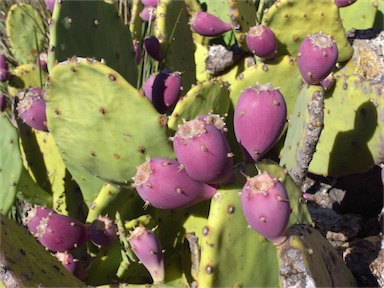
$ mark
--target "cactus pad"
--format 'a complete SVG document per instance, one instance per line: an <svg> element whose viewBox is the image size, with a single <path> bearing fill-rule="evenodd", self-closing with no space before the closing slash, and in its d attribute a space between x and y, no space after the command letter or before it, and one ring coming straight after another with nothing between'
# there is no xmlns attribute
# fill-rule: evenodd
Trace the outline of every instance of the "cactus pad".
<svg viewBox="0 0 384 288"><path fill-rule="evenodd" d="M14 203L16 197L17 187L22 171L22 159L18 143L19 141L17 130L4 115L0 115L0 125L2 130L0 140L0 195L2 200L0 202L0 212L6 214Z"/></svg>
<svg viewBox="0 0 384 288"><path fill-rule="evenodd" d="M294 286L303 287L356 287L357 283L352 274L347 267L338 253L328 241L315 229L305 225L294 225L287 231L289 238L284 243L277 247L277 251L279 260L280 272L280 276L282 280L282 287L288 287Z"/></svg>
<svg viewBox="0 0 384 288"><path fill-rule="evenodd" d="M375 165L383 162L383 111L384 104L383 99L383 85L374 81L365 80L358 76L352 75L348 77L341 77L337 79L334 89L328 90L325 94L324 107L324 128L319 140L313 159L309 167L309 171L316 174L324 175L339 176L354 173L365 172ZM335 107L343 107L341 110Z"/></svg>
<svg viewBox="0 0 384 288"><path fill-rule="evenodd" d="M146 154L154 157L161 156L173 156L172 150L168 142L163 116L156 112L147 98L140 95L138 91L125 81L123 77L107 66L95 61L87 59L87 60L70 61L65 64L56 66L51 72L49 85L46 97L48 126L58 146L65 164L77 165L80 169L109 182L121 185L129 185L138 165L144 162ZM68 166L69 171L72 167Z"/></svg>
<svg viewBox="0 0 384 288"><path fill-rule="evenodd" d="M48 56L48 67L50 72L54 65L69 58L76 56L93 58L99 61L103 60L107 65L115 70L119 73L132 85L136 85L137 79L137 69L135 61L135 56L131 34L128 27L123 22L117 14L116 5L111 1L61 1L55 8L52 16L53 22L50 28L50 46Z"/></svg>
<svg viewBox="0 0 384 288"><path fill-rule="evenodd" d="M6 28L9 41L11 45L11 51L15 58L21 63L35 62L38 55L43 49L45 38L45 31L43 22L38 11L30 5L25 3L19 3L12 6L8 12L6 20Z"/></svg>
<svg viewBox="0 0 384 288"><path fill-rule="evenodd" d="M295 108L289 119L288 130L285 140L283 149L280 153L280 165L288 169L289 173L294 180L296 184L300 187L304 180L308 169L309 164L312 158L323 127L324 114L323 110L324 100L324 92L321 86L311 85L310 86L304 87L297 99Z"/></svg>
<svg viewBox="0 0 384 288"><path fill-rule="evenodd" d="M184 119L186 121L191 120L200 115L209 113L216 114L223 116L228 112L229 104L230 104L228 87L223 81L212 80L210 81L205 81L194 86L190 89L184 97L180 99L168 120L168 125L171 130L176 131L179 124L183 123Z"/></svg>
<svg viewBox="0 0 384 288"><path fill-rule="evenodd" d="M0 227L1 235L0 239L2 244L0 252L0 263L3 268L7 267L0 276L0 283L2 283L7 287L35 287L39 286L48 287L60 286L69 287L86 287L86 285L67 271L61 263L30 235L26 229L1 214L0 213L1 229Z"/></svg>

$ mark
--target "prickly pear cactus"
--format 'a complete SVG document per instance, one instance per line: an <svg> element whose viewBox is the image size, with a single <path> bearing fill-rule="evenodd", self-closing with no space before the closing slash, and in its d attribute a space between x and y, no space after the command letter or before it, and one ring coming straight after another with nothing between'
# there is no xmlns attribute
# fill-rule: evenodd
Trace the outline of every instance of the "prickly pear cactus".
<svg viewBox="0 0 384 288"><path fill-rule="evenodd" d="M238 179L235 184L219 189L212 199L207 224L203 227L201 239L201 258L198 275L196 280L199 286L210 287L229 286L279 286L278 266L275 246L253 230L249 228L241 210L239 193L245 182L245 176L237 175ZM284 169L272 162L257 162L259 173L268 172L279 180L285 187L288 193L292 211L289 222L289 226L298 223L312 223L305 205L300 202L300 193L297 187ZM249 166L244 173L253 175L257 173L255 167ZM234 265L219 265L222 263L234 263ZM262 257L263 262L253 261ZM257 269L258 273L254 273Z"/></svg>
<svg viewBox="0 0 384 288"><path fill-rule="evenodd" d="M169 145L163 116L156 112L147 98L140 95L120 74L108 67L96 61L74 59L70 61L57 66L51 72L49 85L46 96L47 104L47 115L49 130L58 146L65 164L79 165L82 170L109 182L125 186L129 186L137 166L145 160L146 155L157 156L172 156L173 152Z"/></svg>
<svg viewBox="0 0 384 288"><path fill-rule="evenodd" d="M34 7L26 3L21 3L17 4L14 4L7 13L6 26L7 33L13 55L19 62L23 64L36 61L37 55L43 50L46 35L44 25L39 13Z"/></svg>
<svg viewBox="0 0 384 288"><path fill-rule="evenodd" d="M298 285L302 287L353 287L357 285L355 278L330 243L314 228L304 225L294 225L288 229L287 234L289 235L287 240L282 244L276 247L279 261L279 272L283 287L289 287Z"/></svg>
<svg viewBox="0 0 384 288"><path fill-rule="evenodd" d="M227 84L216 80L208 80L210 81L205 81L194 86L187 92L185 96L180 99L168 120L168 126L171 130L176 131L179 124L183 124L183 121L188 121L193 119L199 115L210 113L225 116L228 111L230 102L229 95L229 90Z"/></svg>
<svg viewBox="0 0 384 288"><path fill-rule="evenodd" d="M16 129L5 115L0 115L0 126L2 127L2 131L0 141L1 148L0 151L0 184L1 190L0 213L6 214L14 203L17 191L17 184L19 181L22 171L22 164L21 155L18 143L19 139L17 130Z"/></svg>
<svg viewBox="0 0 384 288"><path fill-rule="evenodd" d="M189 24L189 16L185 2L181 1L162 0L158 3L155 22L154 34L162 45L163 64L164 68L168 68L177 71L183 71L183 87L188 90L196 81L196 75L194 55L194 45L192 37L192 33Z"/></svg>
<svg viewBox="0 0 384 288"><path fill-rule="evenodd" d="M29 64L24 64L20 65L13 69L11 77L8 85L8 89L9 95L14 97L19 92L30 88L39 87L43 87L46 81L47 75L46 71L41 70L37 64L31 63L27 63Z"/></svg>
<svg viewBox="0 0 384 288"><path fill-rule="evenodd" d="M19 225L2 214L0 214L1 234L0 265L4 268L4 272L0 276L0 282L7 287L34 287L39 286L50 287L55 286L59 283L64 286L69 287L86 287L86 285L67 271L57 259L41 246L25 228Z"/></svg>
<svg viewBox="0 0 384 288"><path fill-rule="evenodd" d="M359 76L353 75L337 78L334 89L325 93L324 108L324 128L322 132L312 161L309 167L309 171L316 174L337 176L366 171L375 165L383 162L383 127L382 113L384 104L383 101L383 85L374 81L368 81ZM336 107L344 107L340 109L335 110Z"/></svg>
<svg viewBox="0 0 384 288"><path fill-rule="evenodd" d="M118 16L115 3L108 1L58 1L52 16L52 24L50 27L50 34L48 60L48 67L50 72L54 65L71 57L89 57L101 61L121 74L130 84L135 86L137 81L137 68L134 59L134 55L132 39L129 29ZM108 43L110 49L105 49L105 46L101 43Z"/></svg>
<svg viewBox="0 0 384 288"><path fill-rule="evenodd" d="M347 39L340 17L338 9L333 0L323 0L314 2L310 0L297 1L285 0L275 2L264 14L261 24L265 25L271 28L279 41L277 52L278 56L288 54L293 56L297 55L299 46L302 40L309 34L317 33L321 31L326 34L332 35L336 41L339 52L338 61L342 62L352 58L353 50ZM287 30L288 25L289 29Z"/></svg>
<svg viewBox="0 0 384 288"><path fill-rule="evenodd" d="M300 187L304 180L310 163L316 148L316 146L323 128L324 114L324 91L321 86L311 85L303 88L297 99L295 108L289 119L288 129L283 148L280 153L280 165L287 168L291 176L294 180L296 184Z"/></svg>

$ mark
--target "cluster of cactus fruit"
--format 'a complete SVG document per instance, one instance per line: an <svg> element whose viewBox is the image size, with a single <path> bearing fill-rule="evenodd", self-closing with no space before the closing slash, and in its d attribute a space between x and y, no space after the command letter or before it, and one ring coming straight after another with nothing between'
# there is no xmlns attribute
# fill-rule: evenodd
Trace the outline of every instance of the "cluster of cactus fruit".
<svg viewBox="0 0 384 288"><path fill-rule="evenodd" d="M330 261L331 255L338 257L333 247L314 230L300 187L308 171L315 174L337 176L366 171L384 162L384 109L383 84L359 74L361 62L355 59L344 28L354 17L354 4L366 7L364 16L373 28L384 11L378 1L294 0L263 1L205 0L174 1L170 0L92 1L47 0L33 3L1 4L7 12L2 35L6 35L0 55L1 107L0 176L1 214L10 214L26 203L36 205L28 212L24 223L33 236L62 262L66 269L87 284L95 286L116 283L166 285L181 287L258 286L290 286L295 280L320 286L355 286L355 280L342 261ZM299 257L289 260L288 251L294 251ZM301 272L293 267L305 267Z"/></svg>

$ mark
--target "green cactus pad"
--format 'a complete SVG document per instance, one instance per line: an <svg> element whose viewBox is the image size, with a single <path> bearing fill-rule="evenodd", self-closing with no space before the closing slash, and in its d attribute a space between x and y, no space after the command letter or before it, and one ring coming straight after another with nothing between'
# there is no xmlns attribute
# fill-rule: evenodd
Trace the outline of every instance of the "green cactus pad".
<svg viewBox="0 0 384 288"><path fill-rule="evenodd" d="M1 230L0 242L2 243L0 253L1 264L4 268L0 277L0 281L7 287L55 287L59 286L64 287L86 287L86 285L66 270L62 264L47 250L22 226L0 214L0 232Z"/></svg>
<svg viewBox="0 0 384 288"><path fill-rule="evenodd" d="M31 204L34 204L46 207L52 207L53 200L52 199L52 195L40 187L32 178L28 171L23 167L21 175L19 182L17 186L17 198L25 201Z"/></svg>
<svg viewBox="0 0 384 288"><path fill-rule="evenodd" d="M16 129L4 115L0 115L0 125L1 129L0 146L0 199L1 197L0 206L0 212L6 215L16 200L17 187L22 171L22 159L18 143L19 139L18 133Z"/></svg>
<svg viewBox="0 0 384 288"><path fill-rule="evenodd" d="M184 1L160 0L156 10L156 14L154 34L158 39L162 46L162 51L164 54L164 58L162 61L163 68L171 69L182 73L183 88L187 90L196 82L196 76L194 56L194 46L191 29L189 23L189 16L187 7Z"/></svg>
<svg viewBox="0 0 384 288"><path fill-rule="evenodd" d="M323 127L324 114L323 110L324 100L324 92L322 86L312 85L303 87L303 88L296 102L295 108L289 119L288 129L283 148L280 153L280 165L288 169L289 173L293 178L296 184L300 187L305 179L309 164L312 158Z"/></svg>
<svg viewBox="0 0 384 288"><path fill-rule="evenodd" d="M135 54L133 48L132 38L129 29L118 16L116 6L112 1L61 1L55 8L52 17L53 21L50 27L50 46L48 56L48 66L50 72L56 63L63 61L75 56L80 57L88 57L93 58L99 61L103 60L107 65L115 70L123 76L130 84L135 86L137 81L137 67L135 61Z"/></svg>
<svg viewBox="0 0 384 288"><path fill-rule="evenodd" d="M187 121L191 120L200 115L209 113L216 114L223 116L228 112L230 102L229 95L228 85L222 81L210 80L195 85L188 91L186 95L179 100L168 121L168 126L171 130L176 131L179 124L182 124L184 120Z"/></svg>
<svg viewBox="0 0 384 288"><path fill-rule="evenodd" d="M141 11L144 6L142 2L139 0L133 0L132 3L132 7L130 11L131 14L129 24L129 28L133 39L140 41L144 38L143 31L143 26L144 22L143 21L140 17L139 15Z"/></svg>
<svg viewBox="0 0 384 288"><path fill-rule="evenodd" d="M37 64L29 63L30 64L25 64L18 66L12 71L12 75L8 85L8 89L9 95L14 97L17 93L23 90L30 88L40 87L40 88L44 85L47 78L47 73L41 70Z"/></svg>
<svg viewBox="0 0 384 288"><path fill-rule="evenodd" d="M143 201L139 197L134 189L130 189L119 187L106 183L104 184L94 200L93 200L91 205L90 205L86 222L91 222L96 219L100 215L108 215L112 217L116 214L116 211L118 211L123 219L129 219L133 217L137 217L142 211Z"/></svg>
<svg viewBox="0 0 384 288"><path fill-rule="evenodd" d="M270 27L275 34L278 40L278 44L277 55L283 55L288 54L293 56L297 56L299 47L303 39L309 34L317 33L321 31L326 34L332 35L337 45L339 53L338 56L338 62L346 61L352 57L353 50L347 39L339 14L338 8L334 4L334 0L321 0L317 1L307 0L294 1L290 0L283 0L276 2L265 12L262 20L262 24Z"/></svg>
<svg viewBox="0 0 384 288"><path fill-rule="evenodd" d="M374 27L375 19L377 14L378 6L378 1L374 0L367 0L363 1L359 0L351 5L344 7L339 8L340 16L344 29L348 31L352 29L360 30L364 30L369 29Z"/></svg>
<svg viewBox="0 0 384 288"><path fill-rule="evenodd" d="M375 165L384 162L383 147L384 147L383 130L383 84L372 81L365 80L359 76L351 75L351 76L338 78L333 89L325 93L324 109L324 128L322 132L312 161L309 167L309 171L313 173L322 175L339 176L367 171Z"/></svg>
<svg viewBox="0 0 384 288"><path fill-rule="evenodd" d="M96 61L75 59L64 64L55 66L50 75L50 81L46 96L48 128L60 150L63 160L70 172L72 167L76 165L79 169L87 172L108 182L130 187L131 178L135 175L137 166L144 162L147 155L154 157L173 157L173 152L167 138L164 116L157 113L147 98L143 96L120 75L109 67Z"/></svg>
<svg viewBox="0 0 384 288"><path fill-rule="evenodd" d="M13 4L8 12L6 20L6 30L11 47L11 51L14 57L18 60L20 64L23 64L36 61L38 54L44 49L45 33L43 22L38 11L30 5L25 3Z"/></svg>
<svg viewBox="0 0 384 288"><path fill-rule="evenodd" d="M234 29L234 34L236 38L238 45L244 49L249 50L245 41L247 31L248 32L249 28L257 24L258 20L257 19L257 6L255 1L243 1L227 0L229 7L229 11L228 11L231 22Z"/></svg>
<svg viewBox="0 0 384 288"><path fill-rule="evenodd" d="M277 287L279 283L278 272L278 264L274 245L265 239L255 231L249 228L241 210L239 193L242 188L241 181L237 184L219 189L217 193L212 199L209 214L208 220L203 228L203 235L200 240L201 246L201 258L197 280L198 287Z"/></svg>
<svg viewBox="0 0 384 288"><path fill-rule="evenodd" d="M287 230L289 237L285 242L277 247L277 252L279 260L280 272L283 287L357 287L357 283L352 274L343 261L340 255L328 241L317 230L306 225L296 225Z"/></svg>

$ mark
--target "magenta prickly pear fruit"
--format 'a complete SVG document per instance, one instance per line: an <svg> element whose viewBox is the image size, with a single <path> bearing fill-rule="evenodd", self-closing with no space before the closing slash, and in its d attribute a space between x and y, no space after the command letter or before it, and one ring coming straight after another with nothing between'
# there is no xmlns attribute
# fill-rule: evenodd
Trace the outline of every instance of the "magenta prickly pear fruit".
<svg viewBox="0 0 384 288"><path fill-rule="evenodd" d="M326 77L326 78L321 81L320 80L320 84L324 89L325 90L330 90L333 86L335 82L335 79L332 72Z"/></svg>
<svg viewBox="0 0 384 288"><path fill-rule="evenodd" d="M155 284L160 284L164 282L165 273L164 268L164 264L163 253L159 239L157 237L153 231L143 226L140 226L131 231L128 240L132 250L135 254L139 260L146 268L150 274Z"/></svg>
<svg viewBox="0 0 384 288"><path fill-rule="evenodd" d="M178 160L184 167L188 175L196 180L207 183L214 184L228 184L234 180L233 161L231 150L229 145L222 130L213 124L197 118L180 125L177 130L173 139L173 145L176 156ZM219 122L220 117L216 117L215 120L218 126L224 127L226 125ZM211 121L213 117L209 118L204 116L207 121Z"/></svg>
<svg viewBox="0 0 384 288"><path fill-rule="evenodd" d="M204 200L211 199L216 192L216 188L212 186L195 180L188 175L182 165L176 160L165 158L153 158L147 160L137 168L137 172L133 179L133 184L141 198L145 201L147 205L151 205L157 208L164 209L175 209L187 207Z"/></svg>
<svg viewBox="0 0 384 288"><path fill-rule="evenodd" d="M74 274L76 269L77 263L78 262L74 257L72 254L67 251L62 251L64 252L57 252L53 254L63 265L71 274Z"/></svg>
<svg viewBox="0 0 384 288"><path fill-rule="evenodd" d="M96 245L99 246L110 246L115 243L118 237L117 234L117 229L116 225L113 220L105 216L100 216L92 222L88 227L90 240Z"/></svg>
<svg viewBox="0 0 384 288"><path fill-rule="evenodd" d="M303 78L306 83L311 84L318 84L330 74L334 68L337 61L338 55L338 49L334 41L332 36L326 34L320 33L316 33L306 37L302 42L299 48L298 60L297 61L299 69Z"/></svg>
<svg viewBox="0 0 384 288"><path fill-rule="evenodd" d="M194 14L191 19L190 23L192 30L201 35L204 36L214 37L219 36L224 33L231 30L232 28L231 24L225 22L216 16L207 12L200 11Z"/></svg>
<svg viewBox="0 0 384 288"><path fill-rule="evenodd" d="M144 39L143 43L145 51L146 51L149 56L158 61L161 61L162 59L161 49L161 45L159 41L156 37L152 35Z"/></svg>
<svg viewBox="0 0 384 288"><path fill-rule="evenodd" d="M335 5L338 7L345 7L350 5L354 3L355 2L357 1L355 0L334 0Z"/></svg>
<svg viewBox="0 0 384 288"><path fill-rule="evenodd" d="M148 6L144 6L142 10L139 14L140 17L143 21L148 22L153 21L156 17L156 8Z"/></svg>
<svg viewBox="0 0 384 288"><path fill-rule="evenodd" d="M5 82L9 80L10 76L9 70L8 63L4 55L0 54L0 82Z"/></svg>
<svg viewBox="0 0 384 288"><path fill-rule="evenodd" d="M28 211L25 222L27 227L31 234L35 235L36 236L38 226L43 217L46 217L53 213L55 213L52 209L44 207L39 206L35 206L30 210Z"/></svg>
<svg viewBox="0 0 384 288"><path fill-rule="evenodd" d="M275 57L276 53L277 45L277 41L274 33L269 27L261 25L257 25L250 28L246 35L246 42L249 49L252 53L261 58L267 59L271 59Z"/></svg>
<svg viewBox="0 0 384 288"><path fill-rule="evenodd" d="M44 0L46 6L48 10L52 12L54 8L56 0Z"/></svg>
<svg viewBox="0 0 384 288"><path fill-rule="evenodd" d="M291 210L287 193L283 185L276 179L267 173L263 173L255 176L248 179L243 188L241 194L241 207L246 220L250 227L277 245L283 242L286 238L285 232L288 222Z"/></svg>
<svg viewBox="0 0 384 288"><path fill-rule="evenodd" d="M67 216L58 214L54 212L50 212L46 217L42 217L39 223L36 227L36 233L33 234L41 244L48 249L54 251L64 251L78 246L83 244L87 241L89 237L88 232L85 225L77 220Z"/></svg>
<svg viewBox="0 0 384 288"><path fill-rule="evenodd" d="M135 39L133 39L133 47L135 55L135 61L137 65L139 65L141 61L142 57L142 53L140 43Z"/></svg>
<svg viewBox="0 0 384 288"><path fill-rule="evenodd" d="M150 97L147 96L152 102L154 106L159 113L164 113L168 112L173 109L173 108L179 99L182 89L182 82L181 73L175 71L169 70L161 70L156 76L153 81L152 90L152 96Z"/></svg>
<svg viewBox="0 0 384 288"><path fill-rule="evenodd" d="M43 52L39 53L39 55L37 59L37 64L39 65L40 69L44 71L48 71L47 66L48 56L46 52Z"/></svg>
<svg viewBox="0 0 384 288"><path fill-rule="evenodd" d="M142 2L144 6L151 7L152 7L156 8L158 4L158 0L141 0L141 2Z"/></svg>
<svg viewBox="0 0 384 288"><path fill-rule="evenodd" d="M275 144L283 130L286 121L287 113L286 103L282 95L278 89L269 84L258 84L248 88L242 92L236 105L234 113L234 130L236 138L243 150L246 161L257 161Z"/></svg>
<svg viewBox="0 0 384 288"><path fill-rule="evenodd" d="M48 132L47 124L46 111L46 104L43 97L43 90L39 88L33 88L25 91L19 92L18 96L20 100L17 106L17 111L19 116L26 124L35 129Z"/></svg>
<svg viewBox="0 0 384 288"><path fill-rule="evenodd" d="M155 79L157 75L158 74L152 74L143 84L143 88L144 94L152 103L152 94L153 86Z"/></svg>

